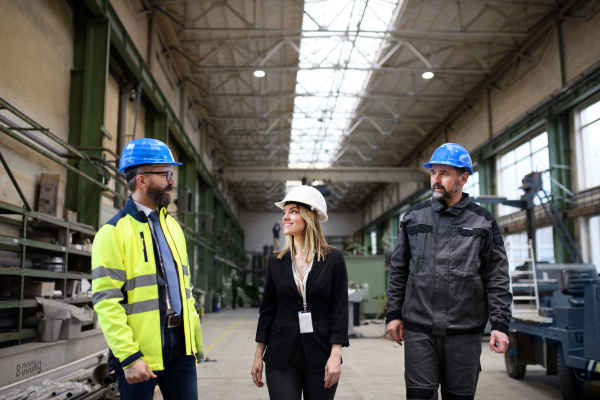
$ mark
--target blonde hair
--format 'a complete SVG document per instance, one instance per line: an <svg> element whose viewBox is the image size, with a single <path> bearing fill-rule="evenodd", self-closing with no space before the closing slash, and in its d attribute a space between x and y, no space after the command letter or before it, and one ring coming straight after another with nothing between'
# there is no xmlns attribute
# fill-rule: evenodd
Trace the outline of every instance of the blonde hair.
<svg viewBox="0 0 600 400"><path fill-rule="evenodd" d="M315 254L317 255L317 261L325 260L327 254L331 252L329 245L326 242L322 232L317 212L308 210L308 209L298 204L299 211L305 223L305 227L303 232L304 238L304 261L308 263L311 261ZM286 235L286 240L284 248L276 253L278 259L282 259L289 251L293 260L294 256L294 237L291 235Z"/></svg>

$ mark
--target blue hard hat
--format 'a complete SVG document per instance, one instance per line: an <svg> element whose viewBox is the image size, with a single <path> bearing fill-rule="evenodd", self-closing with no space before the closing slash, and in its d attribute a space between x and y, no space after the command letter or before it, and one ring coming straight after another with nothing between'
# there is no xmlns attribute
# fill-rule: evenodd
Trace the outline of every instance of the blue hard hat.
<svg viewBox="0 0 600 400"><path fill-rule="evenodd" d="M140 165L157 164L182 165L183 164L175 161L172 152L166 144L159 140L146 138L132 140L126 146L122 153L120 161L119 172L123 173L127 168Z"/></svg>
<svg viewBox="0 0 600 400"><path fill-rule="evenodd" d="M446 143L434 151L430 162L421 164L429 170L433 164L441 164L448 165L460 168L466 168L471 176L473 173L472 162L469 154L465 148L460 145L453 143Z"/></svg>

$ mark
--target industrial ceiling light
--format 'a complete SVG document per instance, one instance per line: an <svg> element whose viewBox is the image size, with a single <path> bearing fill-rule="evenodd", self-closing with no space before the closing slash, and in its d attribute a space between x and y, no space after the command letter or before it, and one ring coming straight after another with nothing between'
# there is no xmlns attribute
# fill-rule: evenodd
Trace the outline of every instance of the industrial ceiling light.
<svg viewBox="0 0 600 400"><path fill-rule="evenodd" d="M422 78L427 80L433 78L435 73L427 71L429 72L425 72L422 74Z"/></svg>
<svg viewBox="0 0 600 400"><path fill-rule="evenodd" d="M265 75L265 71L261 70L258 70L254 71L254 76L260 78L264 77Z"/></svg>

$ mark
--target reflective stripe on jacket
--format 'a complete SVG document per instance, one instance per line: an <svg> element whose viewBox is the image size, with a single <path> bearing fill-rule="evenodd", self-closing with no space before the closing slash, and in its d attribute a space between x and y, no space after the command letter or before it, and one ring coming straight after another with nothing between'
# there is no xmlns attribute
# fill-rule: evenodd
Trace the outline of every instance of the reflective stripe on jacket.
<svg viewBox="0 0 600 400"><path fill-rule="evenodd" d="M124 209L100 229L94 239L92 251L92 299L99 323L109 347L125 369L141 357L154 372L164 370L163 362L161 324L165 323L165 310L164 299L164 281L159 283L153 240L147 218L143 211L138 211L131 197ZM162 208L160 212L160 223L178 269L179 283L182 301L182 322L184 326L186 349L186 354L203 358L203 345L199 317L194 306L188 259L184 234L176 221Z"/></svg>
<svg viewBox="0 0 600 400"><path fill-rule="evenodd" d="M512 295L509 290L508 261L502 237L496 221L488 210L470 201L468 194L463 194L463 198L455 205L448 207L434 199L421 202L406 212L402 219L398 242L391 259L391 268L389 279L387 320L404 319L405 329L424 331L439 336L475 332L482 332L489 318L493 329L507 333L511 315Z"/></svg>

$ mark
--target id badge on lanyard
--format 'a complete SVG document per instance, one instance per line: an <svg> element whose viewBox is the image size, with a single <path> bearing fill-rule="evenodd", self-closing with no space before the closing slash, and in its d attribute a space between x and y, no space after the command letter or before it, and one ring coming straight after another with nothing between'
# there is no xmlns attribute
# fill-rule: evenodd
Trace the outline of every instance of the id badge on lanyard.
<svg viewBox="0 0 600 400"><path fill-rule="evenodd" d="M300 329L300 333L312 333L313 331L312 319L311 312L307 310L306 291L306 286L308 271L305 273L304 280L300 280L298 270L294 261L293 264L293 273L297 276L299 283L299 287L302 297L303 301L303 305L304 311L298 312Z"/></svg>

